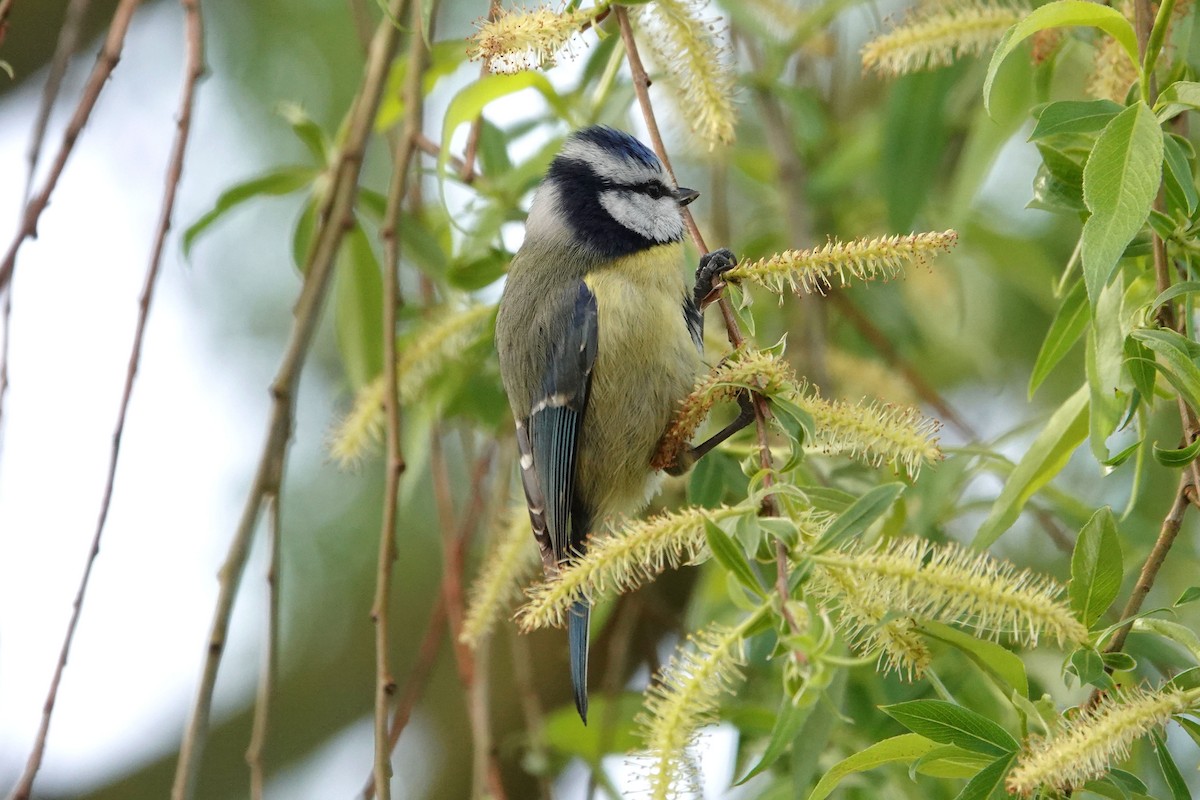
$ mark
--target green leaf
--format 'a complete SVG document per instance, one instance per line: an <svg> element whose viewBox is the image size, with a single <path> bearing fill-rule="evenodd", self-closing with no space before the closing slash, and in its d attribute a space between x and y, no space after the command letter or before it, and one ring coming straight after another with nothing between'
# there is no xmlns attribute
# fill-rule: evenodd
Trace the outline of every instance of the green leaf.
<svg viewBox="0 0 1200 800"><path fill-rule="evenodd" d="M921 631L928 636L953 646L963 652L978 666L1004 686L1015 690L1022 696L1028 697L1028 680L1024 664L1021 658L997 643L977 638L950 626L929 620L922 620L918 624Z"/></svg>
<svg viewBox="0 0 1200 800"><path fill-rule="evenodd" d="M760 581L739 546L718 526L711 520L705 517L705 534L709 547L718 563L735 576L740 583L760 597L767 596Z"/></svg>
<svg viewBox="0 0 1200 800"><path fill-rule="evenodd" d="M1200 202L1188 155L1185 151L1180 138L1175 134L1169 134L1164 137L1164 189L1169 203L1189 218L1196 209Z"/></svg>
<svg viewBox="0 0 1200 800"><path fill-rule="evenodd" d="M1200 109L1200 83L1189 81L1177 81L1164 88L1159 94L1154 109L1159 122L1165 122L1184 111Z"/></svg>
<svg viewBox="0 0 1200 800"><path fill-rule="evenodd" d="M1084 168L1083 184L1084 200L1091 214L1084 226L1082 237L1082 255L1083 271L1089 297L1094 305L1098 302L1100 291L1108 282L1127 246L1145 223L1161 181L1163 156L1163 133L1152 113L1144 104L1137 103L1114 118L1102 132Z"/></svg>
<svg viewBox="0 0 1200 800"><path fill-rule="evenodd" d="M1002 786L1009 770L1017 758L1015 753L1000 757L986 766L973 777L954 800L987 800L998 788Z"/></svg>
<svg viewBox="0 0 1200 800"><path fill-rule="evenodd" d="M955 704L940 700L916 700L881 707L881 709L911 731L943 744L952 744L974 752L997 756L1015 753L1021 744L1006 730L981 714Z"/></svg>
<svg viewBox="0 0 1200 800"><path fill-rule="evenodd" d="M780 395L769 398L774 419L786 434L791 445L791 453L787 462L778 469L782 472L788 472L796 468L804 458L803 444L811 439L815 425L811 415L801 407Z"/></svg>
<svg viewBox="0 0 1200 800"><path fill-rule="evenodd" d="M290 166L269 172L234 186L224 191L218 198L213 208L186 229L182 238L183 253L187 256L196 238L215 222L235 207L253 198L260 196L276 196L288 194L300 190L314 181L319 173L311 167Z"/></svg>
<svg viewBox="0 0 1200 800"><path fill-rule="evenodd" d="M1166 467L1175 468L1186 466L1196 459L1197 455L1200 455L1200 438L1187 446L1177 449L1160 449L1156 442L1152 447L1153 455L1156 461Z"/></svg>
<svg viewBox="0 0 1200 800"><path fill-rule="evenodd" d="M979 550L986 549L1011 527L1030 498L1063 469L1074 451L1088 435L1088 387L1084 384L1058 408L1023 456L1009 477L985 521L972 542L972 547Z"/></svg>
<svg viewBox="0 0 1200 800"><path fill-rule="evenodd" d="M541 72L526 71L513 74L489 74L468 84L453 97L448 105L443 121L441 146L438 162L438 175L444 177L450 154L450 141L459 126L470 122L480 115L489 103L527 88L532 88L539 92L556 112L565 119L570 117L569 111L555 89Z"/></svg>
<svg viewBox="0 0 1200 800"><path fill-rule="evenodd" d="M1154 396L1156 377L1153 353L1139 341L1131 336L1127 336L1124 343L1125 360L1124 365L1129 373L1138 393L1149 402Z"/></svg>
<svg viewBox="0 0 1200 800"><path fill-rule="evenodd" d="M1127 393L1123 391L1122 376L1125 337L1122 329L1121 304L1124 288L1122 276L1118 274L1113 283L1103 288L1093 313L1093 323L1089 331L1085 356L1085 369L1089 387L1090 401L1089 429L1091 450L1098 462L1107 463L1110 459L1106 441L1115 431L1125 409Z"/></svg>
<svg viewBox="0 0 1200 800"><path fill-rule="evenodd" d="M1065 295L1052 321L1048 332L1036 359L1030 379L1029 390L1030 397L1079 339L1086 327L1091 315L1085 289L1082 281L1077 281Z"/></svg>
<svg viewBox="0 0 1200 800"><path fill-rule="evenodd" d="M1113 682L1107 671L1101 654L1092 647L1082 647L1072 652L1067 663L1067 672L1076 676L1082 684L1091 685L1101 689L1107 689L1113 687Z"/></svg>
<svg viewBox="0 0 1200 800"><path fill-rule="evenodd" d="M1174 331L1155 329L1134 330L1130 335L1142 342L1161 359L1154 362L1157 368L1193 409L1200 409L1200 370L1193 361L1195 344Z"/></svg>
<svg viewBox="0 0 1200 800"><path fill-rule="evenodd" d="M843 760L826 772L806 800L823 800L830 795L837 786L847 775L868 770L889 763L912 761L936 747L936 743L922 736L911 733L886 739L852 755Z"/></svg>
<svg viewBox="0 0 1200 800"><path fill-rule="evenodd" d="M1119 42L1135 67L1139 67L1139 60L1136 36L1128 20L1119 12L1111 8L1082 0L1058 0L1035 9L1010 29L997 47L989 64L983 90L985 106L989 111L993 84L1000 66L1025 39L1040 31L1053 28L1076 26L1091 26L1101 28Z"/></svg>
<svg viewBox="0 0 1200 800"><path fill-rule="evenodd" d="M284 101L279 103L276 107L276 111L291 127L296 136L302 142L319 166L324 167L328 161L329 143L323 131L299 104Z"/></svg>
<svg viewBox="0 0 1200 800"><path fill-rule="evenodd" d="M1033 111L1038 120L1034 130L1029 137L1031 141L1059 134L1071 134L1090 133L1102 130L1112 118L1122 111L1124 107L1110 100L1103 99L1088 101L1060 101L1047 104Z"/></svg>
<svg viewBox="0 0 1200 800"><path fill-rule="evenodd" d="M1076 541L1071 560L1071 578L1068 589L1071 608L1079 620L1089 629L1109 607L1119 592L1123 575L1122 553L1115 519L1109 507L1105 506L1097 511L1083 527Z"/></svg>
<svg viewBox="0 0 1200 800"><path fill-rule="evenodd" d="M838 545L844 540L863 531L888 510L906 488L904 483L894 482L874 487L859 498L827 527L813 547L813 552L818 553Z"/></svg>
<svg viewBox="0 0 1200 800"><path fill-rule="evenodd" d="M739 786L769 768L792 746L805 722L816 706L809 704L793 704L791 697L785 694L770 735L766 749L756 765L734 784Z"/></svg>
<svg viewBox="0 0 1200 800"><path fill-rule="evenodd" d="M1195 601L1200 598L1200 586L1192 586L1185 590L1180 596L1174 604L1176 606L1187 604Z"/></svg>
<svg viewBox="0 0 1200 800"><path fill-rule="evenodd" d="M1149 310L1152 313L1165 303L1182 295L1189 294L1200 293L1200 281L1185 281L1174 284L1157 296L1152 303Z"/></svg>
<svg viewBox="0 0 1200 800"><path fill-rule="evenodd" d="M351 388L356 390L370 382L383 371L383 286L380 266L368 238L360 225L356 224L344 238L338 254L335 283L335 310L336 338Z"/></svg>
<svg viewBox="0 0 1200 800"><path fill-rule="evenodd" d="M1191 800L1192 796L1187 784L1167 746L1165 739L1160 731L1154 730L1151 734L1151 739L1162 773L1171 793L1172 800Z"/></svg>
<svg viewBox="0 0 1200 800"><path fill-rule="evenodd" d="M1177 716L1173 718L1184 730L1192 739L1197 746L1200 746L1200 724L1190 718L1181 716Z"/></svg>

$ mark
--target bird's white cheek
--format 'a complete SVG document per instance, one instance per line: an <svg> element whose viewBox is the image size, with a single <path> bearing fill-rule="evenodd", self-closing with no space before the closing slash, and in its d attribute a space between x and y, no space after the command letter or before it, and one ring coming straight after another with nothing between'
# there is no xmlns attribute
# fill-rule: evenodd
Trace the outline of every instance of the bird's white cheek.
<svg viewBox="0 0 1200 800"><path fill-rule="evenodd" d="M655 199L641 193L618 190L610 190L601 193L599 198L602 206L621 225L655 242L675 241L682 238L683 230L682 218L676 201L669 197Z"/></svg>

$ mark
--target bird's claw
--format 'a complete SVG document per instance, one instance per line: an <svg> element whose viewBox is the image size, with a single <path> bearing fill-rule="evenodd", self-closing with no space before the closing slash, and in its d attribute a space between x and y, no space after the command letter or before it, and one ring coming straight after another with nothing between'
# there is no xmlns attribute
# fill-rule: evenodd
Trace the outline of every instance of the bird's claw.
<svg viewBox="0 0 1200 800"><path fill-rule="evenodd" d="M694 291L694 299L698 308L702 310L718 299L726 284L722 277L727 272L737 265L737 260L732 251L723 248L718 250L704 254L696 271L696 281Z"/></svg>

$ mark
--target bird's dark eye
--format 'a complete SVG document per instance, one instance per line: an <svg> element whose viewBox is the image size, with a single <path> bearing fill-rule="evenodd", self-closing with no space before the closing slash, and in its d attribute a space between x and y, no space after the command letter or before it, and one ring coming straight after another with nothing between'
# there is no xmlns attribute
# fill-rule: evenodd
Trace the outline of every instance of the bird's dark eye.
<svg viewBox="0 0 1200 800"><path fill-rule="evenodd" d="M654 199L659 199L667 195L668 192L665 186L659 182L650 182L643 185L642 191Z"/></svg>

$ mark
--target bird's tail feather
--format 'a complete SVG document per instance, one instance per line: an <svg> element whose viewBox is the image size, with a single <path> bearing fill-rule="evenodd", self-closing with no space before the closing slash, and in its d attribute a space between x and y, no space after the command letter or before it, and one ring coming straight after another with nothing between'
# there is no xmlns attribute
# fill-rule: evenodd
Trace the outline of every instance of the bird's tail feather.
<svg viewBox="0 0 1200 800"><path fill-rule="evenodd" d="M585 725L587 721L588 700L587 687L587 669L589 641L590 605L585 601L575 601L570 612L568 625L570 668L575 701L578 712Z"/></svg>

